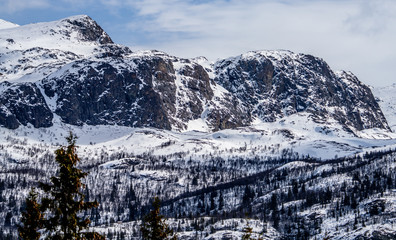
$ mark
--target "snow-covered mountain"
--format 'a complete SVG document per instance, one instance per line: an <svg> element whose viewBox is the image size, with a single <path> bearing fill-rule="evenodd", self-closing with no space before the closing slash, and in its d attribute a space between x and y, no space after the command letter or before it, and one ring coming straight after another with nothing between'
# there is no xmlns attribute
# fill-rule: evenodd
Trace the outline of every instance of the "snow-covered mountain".
<svg viewBox="0 0 396 240"><path fill-rule="evenodd" d="M181 59L158 51L133 52L127 47L114 44L108 35L89 16L76 16L53 22L33 24L0 30L0 47L1 101L0 124L11 129L30 123L35 127L47 127L53 125L54 114L59 116L64 123L75 125L117 125L133 127L153 127L163 129L181 131L187 130L214 131L239 127L250 126L254 122L272 122L299 113L304 113L316 123L327 124L335 123L347 131L357 135L359 131L372 128L390 130L382 113L369 88L360 82L352 73L342 72L333 72L323 60L309 55L297 54L287 51L257 51L212 63L203 58L191 59Z"/></svg>
<svg viewBox="0 0 396 240"><path fill-rule="evenodd" d="M110 38L97 23L87 16L76 16L57 21L45 23L39 23L20 26L15 26L11 28L0 29L0 80L14 82L35 82L40 80L45 76L55 71L60 67L70 62L88 57L94 53L96 48L107 43L113 43Z"/></svg>
<svg viewBox="0 0 396 240"><path fill-rule="evenodd" d="M153 50L133 52L128 47L115 44L100 26L88 16L80 15L52 22L20 26L0 20L0 228L4 228L1 237L14 232L23 201L30 187L49 178L55 171L52 151L63 142L69 130L77 134L82 168L90 173L86 180L88 199L100 199L100 209L88 212L95 228L111 239L121 238L121 233L128 239L139 239L139 222L152 196L159 196L164 202L163 210L172 226L183 239L235 239L241 237L243 228L250 224L256 234L268 239L322 239L327 236L333 239L371 239L377 237L392 239L396 234L392 227L395 220L395 154L396 140L394 99L395 88L375 89L376 99L370 89L349 72L332 70L321 58L283 50L273 51L254 51L214 62L204 58L184 59ZM243 219L245 213L254 220Z"/></svg>

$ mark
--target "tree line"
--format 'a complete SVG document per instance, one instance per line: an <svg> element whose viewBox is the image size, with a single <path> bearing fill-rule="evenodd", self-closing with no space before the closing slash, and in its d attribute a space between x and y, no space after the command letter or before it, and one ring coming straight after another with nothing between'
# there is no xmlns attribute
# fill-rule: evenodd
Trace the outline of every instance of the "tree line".
<svg viewBox="0 0 396 240"><path fill-rule="evenodd" d="M396 176L393 170L377 166L382 161L394 163L393 151L367 153L365 155L327 161L320 161L313 159L299 159L309 164L303 164L296 168L267 168L263 171L230 181L222 180L220 172L216 174L220 177L215 186L184 192L163 202L164 207L161 212L176 219L190 219L207 216L211 216L218 220L246 216L268 222L284 236L296 239L307 239L320 233L320 225L324 217L320 216L301 217L298 213L315 206L330 207L326 217L340 218L347 214L355 213L355 221L347 227L351 230L370 224L374 221L381 221L381 214L387 207L380 200L366 205L369 215L363 214L361 203L376 194L381 194L387 190L394 189ZM125 201L133 204L127 208L129 212L125 221L140 220L145 220L144 215L149 215L154 207L139 203L138 188L134 189L130 186L125 193ZM41 191L47 194L39 204L34 190L28 197L35 201L43 217L43 223L38 231L43 236L48 236L51 230L47 230L44 222L55 216L50 204L45 207L45 199L55 199L51 192L56 190L52 176L49 190L44 189L45 184L39 184ZM352 176L351 180L340 181L338 185L317 188L313 187L325 178L344 174ZM89 217L96 226L104 223L94 219L99 219L104 209L97 211L99 206L94 204L91 209L83 209L85 218L80 214L81 219L76 222L82 222ZM99 195L89 196L89 191L81 184L79 199L87 203L94 199L103 202ZM190 186L203 182L207 173L199 171L200 165L191 178ZM108 197L117 202L120 189L118 183L119 179L115 177L115 184ZM231 194L236 199L240 198L239 208L229 208ZM81 240L87 232L88 228L80 228ZM281 159L273 165L282 165L287 162L293 162ZM313 174L321 165L325 170L317 174ZM262 203L255 202L258 198L265 199ZM60 170L55 178L60 178ZM248 226L244 231L249 234ZM117 211L121 207L116 207L113 211ZM143 236L141 227L139 235ZM5 187L0 184L0 189ZM66 153L67 148L63 148ZM58 159L58 149L56 153ZM197 229L202 227L197 225Z"/></svg>

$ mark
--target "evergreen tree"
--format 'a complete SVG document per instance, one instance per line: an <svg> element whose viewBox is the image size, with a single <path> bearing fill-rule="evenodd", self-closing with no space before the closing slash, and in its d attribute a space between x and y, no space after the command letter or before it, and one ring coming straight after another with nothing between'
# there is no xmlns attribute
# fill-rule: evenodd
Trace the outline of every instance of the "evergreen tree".
<svg viewBox="0 0 396 240"><path fill-rule="evenodd" d="M269 207L272 211L272 219L274 228L278 228L279 226L279 220L278 203L278 198L276 194L274 192L271 197L270 204L269 202Z"/></svg>
<svg viewBox="0 0 396 240"><path fill-rule="evenodd" d="M13 215L11 211L7 212L7 213L4 219L4 226L6 226L10 227L11 225L11 220Z"/></svg>
<svg viewBox="0 0 396 240"><path fill-rule="evenodd" d="M67 139L68 147L61 147L55 151L56 157L55 159L59 166L59 170L57 176L51 177L51 184L47 184L41 183L40 185L43 190L51 196L49 197L43 197L42 202L43 210L48 212L47 217L43 222L44 228L47 230L49 239L65 239L69 240L92 239L104 239L104 237L94 232L89 232L83 231L88 228L90 220L79 217L77 213L98 206L98 202L85 202L82 191L85 186L81 181L87 174L75 166L80 161L76 153L76 137L71 132Z"/></svg>
<svg viewBox="0 0 396 240"><path fill-rule="evenodd" d="M252 230L252 229L248 224L243 230L244 233L242 237L242 240L251 240Z"/></svg>
<svg viewBox="0 0 396 240"><path fill-rule="evenodd" d="M223 194L220 190L219 203L219 208L218 206L219 210L222 210L224 206L224 199Z"/></svg>
<svg viewBox="0 0 396 240"><path fill-rule="evenodd" d="M141 226L141 230L143 238L143 239L148 240L176 240L177 238L175 234L173 232L163 220L163 216L159 214L160 212L160 201L158 197L156 197L152 205L153 206L153 210L152 210L144 217L143 222Z"/></svg>
<svg viewBox="0 0 396 240"><path fill-rule="evenodd" d="M258 239L252 237L253 231L252 227L250 227L249 222L246 227L243 230L242 240L262 240L262 238L261 237L257 238Z"/></svg>
<svg viewBox="0 0 396 240"><path fill-rule="evenodd" d="M43 214L40 209L40 204L37 203L37 193L34 188L32 188L26 200L26 208L24 212L22 212L21 222L23 223L23 226L19 226L18 229L19 233L19 237L24 240L37 240L39 239L41 235L38 231L42 226Z"/></svg>

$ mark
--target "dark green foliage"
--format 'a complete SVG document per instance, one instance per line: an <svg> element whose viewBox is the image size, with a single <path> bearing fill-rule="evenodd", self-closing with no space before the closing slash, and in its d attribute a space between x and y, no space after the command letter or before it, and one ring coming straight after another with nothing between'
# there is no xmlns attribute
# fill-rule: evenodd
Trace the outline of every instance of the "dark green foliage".
<svg viewBox="0 0 396 240"><path fill-rule="evenodd" d="M40 204L37 203L37 193L33 187L30 192L27 199L26 200L26 208L24 212L22 212L22 214L21 221L23 225L18 228L19 236L21 239L28 240L37 240L39 239L41 235L38 231L42 226L43 217L43 213L40 210Z"/></svg>
<svg viewBox="0 0 396 240"><path fill-rule="evenodd" d="M252 230L252 229L249 225L243 229L244 235L243 233L242 240L251 240Z"/></svg>
<svg viewBox="0 0 396 240"><path fill-rule="evenodd" d="M76 153L76 148L75 144L76 138L71 132L67 138L68 144L67 148L61 147L55 151L56 159L55 159L59 166L58 176L51 177L51 184L47 184L41 183L41 188L51 196L42 198L43 210L47 213L48 218L42 221L50 239L104 239L102 236L96 233L82 232L87 229L90 222L90 219L84 219L78 216L79 212L98 206L98 202L85 202L82 190L85 186L81 181L87 174L75 166L80 161Z"/></svg>
<svg viewBox="0 0 396 240"><path fill-rule="evenodd" d="M143 222L141 228L143 239L148 240L176 240L177 238L175 234L173 232L163 220L163 216L159 214L160 212L160 201L158 197L156 197L152 205L153 206L153 210L152 210L144 217Z"/></svg>
<svg viewBox="0 0 396 240"><path fill-rule="evenodd" d="M260 237L256 239L257 238L253 238L251 237L253 233L252 229L253 230L250 226L249 223L248 224L243 230L242 240L262 240L262 238Z"/></svg>

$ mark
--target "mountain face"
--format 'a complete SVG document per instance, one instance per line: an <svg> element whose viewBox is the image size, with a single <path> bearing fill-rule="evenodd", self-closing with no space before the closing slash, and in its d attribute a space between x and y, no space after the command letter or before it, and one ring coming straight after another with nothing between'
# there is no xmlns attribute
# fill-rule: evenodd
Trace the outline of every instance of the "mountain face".
<svg viewBox="0 0 396 240"><path fill-rule="evenodd" d="M100 58L93 60L84 59L72 63L43 79L39 84L46 96L55 102L55 113L60 116L65 123L80 125L85 123L90 125L105 124L114 124L126 126L140 127L145 126L166 129L183 129L187 127L185 122L199 118L206 109L210 108L207 119L209 124L215 128L219 129L226 126L238 126L243 124L242 111L236 106L232 105L232 100L236 101L230 94L214 94L215 84L209 77L205 69L200 65L190 61L171 57L155 52L150 56L133 55L128 48L119 49L116 45L111 47L120 50L121 56L115 56ZM222 113L228 114L235 113L235 117L224 118Z"/></svg>
<svg viewBox="0 0 396 240"><path fill-rule="evenodd" d="M20 124L27 125L28 123L32 124L35 128L52 126L53 114L46 104L45 100L40 91L35 84L31 83L15 84L11 84L7 82L2 82L0 85L0 122L7 128L13 129L17 128Z"/></svg>
<svg viewBox="0 0 396 240"><path fill-rule="evenodd" d="M254 121L273 122L300 112L309 113L309 117L318 123L329 124L333 122L342 126L346 130L353 133L364 129L375 128L389 129L385 118L382 113L369 88L360 82L352 73L341 72L334 73L323 60L309 55L297 54L287 51L261 51L251 52L211 64L205 58L189 59L177 58L158 51L133 52L127 47L114 44L111 39L98 24L87 16L77 16L54 22L34 24L0 30L0 88L2 92L1 100L0 125L13 129L29 123L36 127L47 127L52 125L54 114L59 116L64 123L75 125L115 125L138 127L150 127L181 131L191 129L198 121L202 131L214 131L251 125Z"/></svg>
<svg viewBox="0 0 396 240"><path fill-rule="evenodd" d="M289 115L301 112L308 112L315 122L325 122L329 119L333 119L349 130L353 129L360 130L371 128L388 128L386 121L369 88L363 84L350 72L333 72L323 60L309 55L292 53L287 51L267 51L265 52L252 52L216 63L215 68L217 74L216 81L247 105L252 115L264 120L272 122Z"/></svg>

